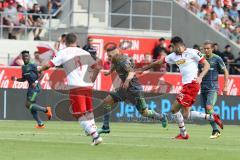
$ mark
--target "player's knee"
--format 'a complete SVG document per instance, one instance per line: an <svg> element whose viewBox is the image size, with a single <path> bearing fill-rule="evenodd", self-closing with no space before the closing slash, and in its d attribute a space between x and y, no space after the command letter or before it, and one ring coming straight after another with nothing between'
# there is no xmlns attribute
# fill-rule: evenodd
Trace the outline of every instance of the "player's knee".
<svg viewBox="0 0 240 160"><path fill-rule="evenodd" d="M172 108L170 112L173 114L177 113L177 111L173 109Z"/></svg>
<svg viewBox="0 0 240 160"><path fill-rule="evenodd" d="M26 102L25 106L28 110L30 108L31 104L30 102Z"/></svg>
<svg viewBox="0 0 240 160"><path fill-rule="evenodd" d="M184 119L187 119L185 120L189 119L190 115L188 114L183 114Z"/></svg>
<svg viewBox="0 0 240 160"><path fill-rule="evenodd" d="M207 105L206 108L206 113L208 114L212 114L213 113L213 109L212 105Z"/></svg>
<svg viewBox="0 0 240 160"><path fill-rule="evenodd" d="M145 117L149 116L148 115L148 110L146 109L141 111L140 110L140 114Z"/></svg>
<svg viewBox="0 0 240 160"><path fill-rule="evenodd" d="M187 119L185 120L189 119L190 115L188 112L184 112L183 115L184 119Z"/></svg>

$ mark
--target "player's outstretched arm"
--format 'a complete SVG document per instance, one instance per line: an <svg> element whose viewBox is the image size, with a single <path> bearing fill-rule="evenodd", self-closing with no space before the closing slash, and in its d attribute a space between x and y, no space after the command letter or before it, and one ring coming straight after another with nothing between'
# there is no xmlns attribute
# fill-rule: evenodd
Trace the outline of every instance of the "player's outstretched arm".
<svg viewBox="0 0 240 160"><path fill-rule="evenodd" d="M109 71L105 71L104 74L106 76L107 76L114 72L115 70L115 69L114 65L111 65L111 69Z"/></svg>
<svg viewBox="0 0 240 160"><path fill-rule="evenodd" d="M39 73L41 73L41 72L49 69L50 68L52 67L48 64L43 65L39 70L38 68Z"/></svg>
<svg viewBox="0 0 240 160"><path fill-rule="evenodd" d="M13 81L24 82L27 81L23 78L18 78L14 76L12 76L11 79Z"/></svg>
<svg viewBox="0 0 240 160"><path fill-rule="evenodd" d="M203 63L202 61L203 67L202 72L200 72L198 78L196 80L200 85L202 81L202 79L207 73L210 68L210 64L208 63L206 59L204 59Z"/></svg>
<svg viewBox="0 0 240 160"><path fill-rule="evenodd" d="M160 65L163 64L164 59L162 59L164 58L160 59L148 65L142 67L142 69L141 67L139 71L143 71L141 72L148 70L152 68L156 65Z"/></svg>

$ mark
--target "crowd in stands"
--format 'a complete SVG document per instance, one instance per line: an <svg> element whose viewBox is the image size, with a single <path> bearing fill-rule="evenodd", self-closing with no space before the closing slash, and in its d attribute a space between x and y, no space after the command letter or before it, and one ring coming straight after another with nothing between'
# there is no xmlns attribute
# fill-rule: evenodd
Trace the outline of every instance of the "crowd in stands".
<svg viewBox="0 0 240 160"><path fill-rule="evenodd" d="M230 74L235 74L240 75L240 52L238 53L238 57L235 57L233 53L232 54L232 49L230 45L226 45L224 50L222 52L219 48L219 46L216 42L214 45L214 54L215 54L221 57L225 63L227 68L228 68ZM152 62L153 61L157 60L155 59L159 59L163 56L165 56L171 53L173 49L171 44L170 44L167 46L164 38L160 38L158 43L153 50ZM165 66L161 66L154 68L154 71L159 71L163 72L165 67L166 72L167 71L174 72L179 72L179 70L177 66L176 65L172 65L172 66L167 65ZM193 47L193 48L198 50L202 53L204 54L203 46L195 44Z"/></svg>
<svg viewBox="0 0 240 160"><path fill-rule="evenodd" d="M239 45L240 45L240 0L177 0L181 5L197 15L197 17L198 17L220 32L228 38L234 41Z"/></svg>
<svg viewBox="0 0 240 160"><path fill-rule="evenodd" d="M47 14L51 14L54 15L61 6L62 4L62 0L47 0L45 5L41 5L35 0L1 0L0 3L1 19L2 21L0 23L3 24L8 31L8 39L17 39L17 38L20 34L24 32L24 27L28 27L29 29L28 31L32 29L34 37L34 40L41 40L40 35L42 31L42 29L45 23L44 19L45 19L49 18Z"/></svg>

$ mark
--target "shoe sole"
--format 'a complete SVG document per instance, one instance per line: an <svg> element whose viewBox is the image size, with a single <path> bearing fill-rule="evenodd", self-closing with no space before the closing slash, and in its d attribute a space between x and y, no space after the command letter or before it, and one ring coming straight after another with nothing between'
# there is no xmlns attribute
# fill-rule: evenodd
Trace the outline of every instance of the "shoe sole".
<svg viewBox="0 0 240 160"><path fill-rule="evenodd" d="M96 146L102 143L103 141L102 137L97 143L93 143L90 145Z"/></svg>
<svg viewBox="0 0 240 160"><path fill-rule="evenodd" d="M110 134L110 131L100 131L102 132L98 132L98 134Z"/></svg>
<svg viewBox="0 0 240 160"><path fill-rule="evenodd" d="M53 119L52 118L52 112L50 107L47 107L48 112L50 112L51 114L51 115L47 115L48 119L49 120Z"/></svg>
<svg viewBox="0 0 240 160"><path fill-rule="evenodd" d="M222 135L220 134L216 135L218 136L213 136L213 137L211 136L208 138L212 139L216 139L220 137Z"/></svg>

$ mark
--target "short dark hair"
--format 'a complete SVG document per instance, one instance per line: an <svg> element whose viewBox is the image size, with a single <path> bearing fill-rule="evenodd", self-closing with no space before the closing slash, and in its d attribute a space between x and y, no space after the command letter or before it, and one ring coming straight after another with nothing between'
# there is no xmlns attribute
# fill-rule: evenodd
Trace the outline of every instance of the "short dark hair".
<svg viewBox="0 0 240 160"><path fill-rule="evenodd" d="M21 55L27 54L31 53L29 51L25 50L24 49L21 53Z"/></svg>
<svg viewBox="0 0 240 160"><path fill-rule="evenodd" d="M194 44L193 47L193 49L200 49L200 46L198 44Z"/></svg>
<svg viewBox="0 0 240 160"><path fill-rule="evenodd" d="M232 47L230 45L226 45L225 48L225 49L230 48Z"/></svg>
<svg viewBox="0 0 240 160"><path fill-rule="evenodd" d="M61 37L62 39L66 37L66 34L62 34Z"/></svg>
<svg viewBox="0 0 240 160"><path fill-rule="evenodd" d="M206 40L204 43L204 45L206 45L210 44L212 48L213 48L216 43L213 42L209 40Z"/></svg>
<svg viewBox="0 0 240 160"><path fill-rule="evenodd" d="M33 5L33 9L34 8L39 5L38 3L34 3Z"/></svg>
<svg viewBox="0 0 240 160"><path fill-rule="evenodd" d="M165 41L165 38L162 37L158 40L161 41Z"/></svg>
<svg viewBox="0 0 240 160"><path fill-rule="evenodd" d="M77 42L77 35L74 33L70 33L66 35L66 45L68 45L73 44Z"/></svg>
<svg viewBox="0 0 240 160"><path fill-rule="evenodd" d="M176 44L181 43L179 44L184 44L183 40L181 40L183 39L177 36L176 36L172 38L171 41L172 44Z"/></svg>
<svg viewBox="0 0 240 160"><path fill-rule="evenodd" d="M118 48L114 45L109 47L105 50L108 52L110 52Z"/></svg>

